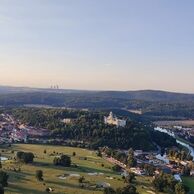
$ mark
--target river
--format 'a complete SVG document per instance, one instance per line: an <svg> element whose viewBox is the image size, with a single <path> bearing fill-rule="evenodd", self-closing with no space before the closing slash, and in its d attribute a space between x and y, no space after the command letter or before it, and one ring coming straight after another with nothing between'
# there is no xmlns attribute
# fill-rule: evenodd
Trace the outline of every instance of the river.
<svg viewBox="0 0 194 194"><path fill-rule="evenodd" d="M167 134L171 136L176 139L176 141L177 143L187 148L188 150L189 148L190 153L194 160L194 148L192 147L188 144L179 140L177 140L175 134L172 132L166 129L159 127L155 127L157 128L153 128L157 131L159 131Z"/></svg>

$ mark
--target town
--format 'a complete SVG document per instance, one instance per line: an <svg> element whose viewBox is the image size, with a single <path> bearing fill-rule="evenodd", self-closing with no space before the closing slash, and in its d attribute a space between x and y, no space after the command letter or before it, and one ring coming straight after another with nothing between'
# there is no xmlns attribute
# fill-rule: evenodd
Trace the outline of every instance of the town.
<svg viewBox="0 0 194 194"><path fill-rule="evenodd" d="M11 143L26 143L31 140L32 141L41 141L39 140L43 137L46 138L50 136L50 134L49 130L40 128L36 128L31 126L27 126L19 121L13 118L11 115L7 114L1 114L0 117L0 144Z"/></svg>
<svg viewBox="0 0 194 194"><path fill-rule="evenodd" d="M178 182L182 182L182 175L194 176L194 170L193 157L178 158L172 154L170 156L170 152L179 152L175 147L174 150L167 151L162 155L159 150L153 151L134 150L133 154L133 158L136 162L132 165L128 165L125 159L127 158L129 150L117 149L114 151L107 147L102 147L104 148L100 148L101 156L108 162L116 166L121 170L121 175L125 177L129 176L129 173L133 173L137 176L146 176L150 175L155 176L160 174L161 172L173 175ZM0 116L0 133L1 135L0 140L1 144L27 143L51 144L52 136L50 130L46 129L29 126L16 119L11 115L3 112ZM126 127L127 121L123 119L118 119L117 116L110 112L109 116L104 118L104 124L112 126L121 127ZM66 125L74 123L77 119L68 118L64 118L60 121ZM175 126L174 128L180 132L180 127ZM65 145L66 145L64 140L57 140ZM191 131L192 129L188 130L185 131ZM119 157L120 154L123 157ZM117 154L113 153L116 152Z"/></svg>

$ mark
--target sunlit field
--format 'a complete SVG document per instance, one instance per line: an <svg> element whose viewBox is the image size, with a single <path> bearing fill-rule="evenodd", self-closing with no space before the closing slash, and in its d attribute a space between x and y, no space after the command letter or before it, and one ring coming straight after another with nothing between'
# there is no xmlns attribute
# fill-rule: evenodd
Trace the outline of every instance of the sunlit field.
<svg viewBox="0 0 194 194"><path fill-rule="evenodd" d="M125 186L124 182L121 175L111 170L112 164L111 164L102 158L96 156L96 152L84 149L68 147L58 146L32 145L26 144L15 144L8 148L2 148L2 155L11 159L7 161L2 162L4 170L8 172L9 176L9 185L6 189L6 193L9 194L13 193L15 194L20 193L27 194L34 193L41 194L46 193L46 188L51 188L54 190L50 193L60 194L64 193L69 194L103 194L103 188L96 188L96 185L103 183L107 183L111 185L111 187L116 188ZM13 158L14 158L17 151L32 152L34 153L35 157L33 164L23 164L15 162ZM53 159L58 153L62 153L71 156L72 162L72 167L67 168L65 167L53 166ZM135 184L141 194L149 193L151 183L151 179L147 177L137 177ZM36 170L43 170L43 175L44 181L38 182L35 176ZM79 177L84 176L87 187L82 188L79 182ZM74 151L77 155L72 156ZM62 178L65 174L67 178Z"/></svg>

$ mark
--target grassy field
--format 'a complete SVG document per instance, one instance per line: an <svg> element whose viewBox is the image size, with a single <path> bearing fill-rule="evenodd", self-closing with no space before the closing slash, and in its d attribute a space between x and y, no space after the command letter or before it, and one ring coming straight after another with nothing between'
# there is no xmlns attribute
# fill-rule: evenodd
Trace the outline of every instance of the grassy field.
<svg viewBox="0 0 194 194"><path fill-rule="evenodd" d="M162 126L178 126L181 125L179 126L193 127L194 125L194 120L175 120L173 121L159 121L153 122L157 125Z"/></svg>
<svg viewBox="0 0 194 194"><path fill-rule="evenodd" d="M194 194L194 178L192 177L182 177L184 184L188 186L189 187L191 191L190 194Z"/></svg>
<svg viewBox="0 0 194 194"><path fill-rule="evenodd" d="M111 170L112 165L105 160L99 157L97 157L94 151L87 150L79 148L75 148L59 146L31 145L27 144L16 144L8 148L2 148L2 156L10 158L10 160L3 162L3 168L9 175L9 185L6 189L6 194L35 194L33 193L40 194L46 193L45 190L48 186L49 187L55 190L51 193L60 194L102 194L103 190L92 188L92 185L96 186L96 184L101 182L105 183L109 183L111 187L116 188L125 186L124 182L121 176ZM53 164L53 158L56 156L49 156L54 153L57 155L57 153L62 153L71 156L72 163L77 165L79 167L73 167L67 168L55 166ZM33 152L36 156L33 163L27 165L18 163L11 159L13 159L17 151ZM147 177L137 177L136 183L138 190L141 194L148 194L151 190L151 178ZM77 175L84 176L86 180L90 186L89 188L81 188L78 179L80 178L75 176ZM38 182L35 177L36 170L42 170L44 175L44 182ZM64 181L58 177L65 174L72 175L68 177ZM101 173L97 175L91 175L87 173ZM76 152L76 156L72 156L72 152ZM22 168L20 172L18 172L18 168ZM87 160L84 160L83 157L87 157ZM44 150L47 150L45 155Z"/></svg>

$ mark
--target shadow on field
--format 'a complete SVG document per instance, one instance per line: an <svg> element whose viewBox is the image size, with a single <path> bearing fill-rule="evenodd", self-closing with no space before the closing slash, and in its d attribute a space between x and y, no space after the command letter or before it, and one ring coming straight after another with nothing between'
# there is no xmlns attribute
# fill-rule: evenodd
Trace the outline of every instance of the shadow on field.
<svg viewBox="0 0 194 194"><path fill-rule="evenodd" d="M42 191L38 191L32 188L27 188L21 187L15 184L10 184L8 188L5 189L6 193L14 193L29 194L45 194L46 192L44 191L40 192Z"/></svg>
<svg viewBox="0 0 194 194"><path fill-rule="evenodd" d="M47 168L59 170L70 171L70 172L85 173L103 173L107 175L107 174L114 175L119 175L116 173L111 171L100 169L93 168L84 166L72 167L67 167L57 166L50 164L42 162L35 162L31 165L35 166Z"/></svg>
<svg viewBox="0 0 194 194"><path fill-rule="evenodd" d="M69 183L64 182L52 181L47 181L47 184L54 184L54 185L59 187L57 188L63 188L61 189L69 188L78 189L84 191L97 191L97 189L89 188L80 187L80 186Z"/></svg>
<svg viewBox="0 0 194 194"><path fill-rule="evenodd" d="M9 170L8 174L10 178L9 181L12 182L18 181L21 182L28 181L31 180L25 177L29 175L30 177L31 175L31 174L24 172L10 172Z"/></svg>

